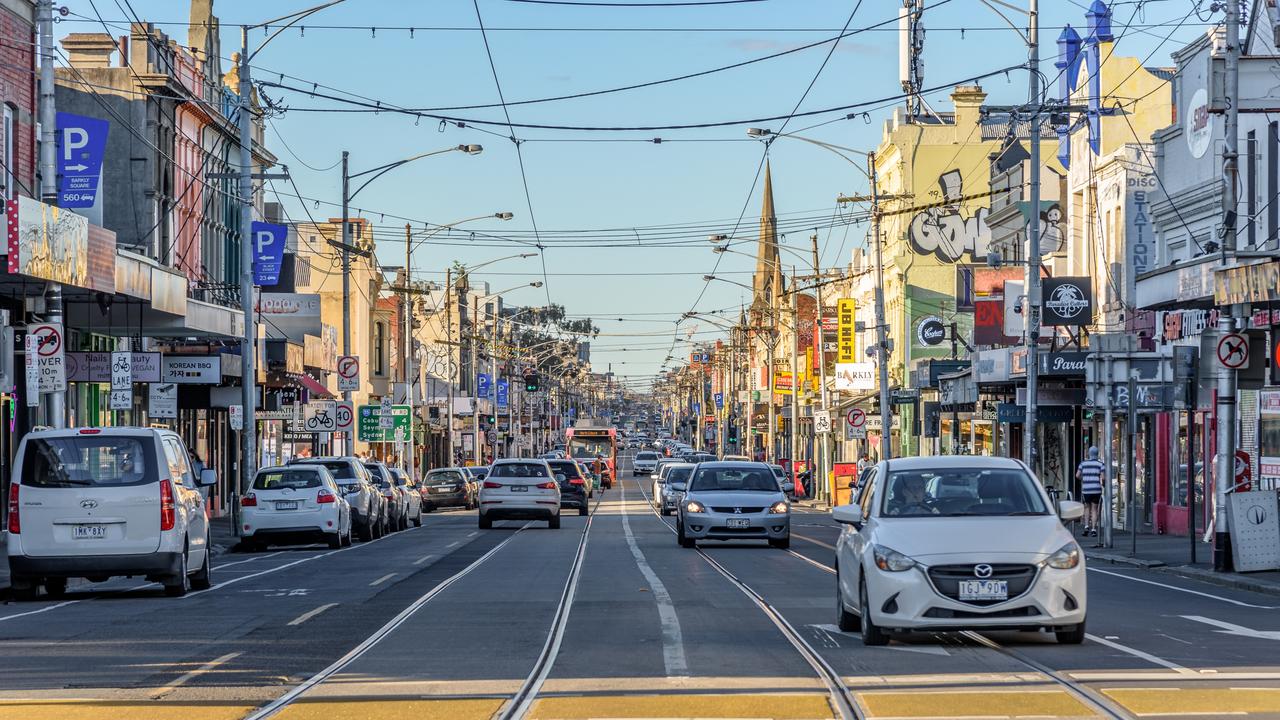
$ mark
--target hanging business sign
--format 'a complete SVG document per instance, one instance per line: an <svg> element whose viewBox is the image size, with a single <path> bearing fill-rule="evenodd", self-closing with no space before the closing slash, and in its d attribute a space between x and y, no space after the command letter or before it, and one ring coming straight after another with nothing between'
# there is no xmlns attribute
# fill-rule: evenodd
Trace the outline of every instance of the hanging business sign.
<svg viewBox="0 0 1280 720"><path fill-rule="evenodd" d="M837 363L850 363L856 361L856 301L851 298L839 298L837 306Z"/></svg>
<svg viewBox="0 0 1280 720"><path fill-rule="evenodd" d="M849 363L837 363L835 367L834 387L835 391L855 391L876 389L876 364L869 362L851 362Z"/></svg>
<svg viewBox="0 0 1280 720"><path fill-rule="evenodd" d="M1070 352L1045 353L1038 355L1040 362L1040 374L1044 376L1078 376L1082 377L1085 375L1088 352L1068 351Z"/></svg>
<svg viewBox="0 0 1280 720"><path fill-rule="evenodd" d="M256 221L251 224L254 253L254 285L271 286L278 284L288 232L288 226Z"/></svg>
<svg viewBox="0 0 1280 720"><path fill-rule="evenodd" d="M1203 87L1196 90L1191 96L1184 119L1185 126L1184 131L1188 150L1192 157L1197 159L1204 156L1212 143L1214 117L1210 112L1207 90Z"/></svg>
<svg viewBox="0 0 1280 720"><path fill-rule="evenodd" d="M944 341L946 334L946 328L941 318L936 316L926 316L920 320L917 326L917 338L920 344L926 346L936 346Z"/></svg>
<svg viewBox="0 0 1280 720"><path fill-rule="evenodd" d="M1049 326L1080 326L1092 323L1093 315L1092 279L1084 276L1047 278L1042 281L1043 309L1043 324Z"/></svg>
<svg viewBox="0 0 1280 720"><path fill-rule="evenodd" d="M201 356L179 355L164 355L162 362L162 381L180 384L210 384L215 385L221 383L221 357L217 355Z"/></svg>
<svg viewBox="0 0 1280 720"><path fill-rule="evenodd" d="M72 382L90 382L101 383L112 382L115 374L113 353L105 352L67 352L65 357L68 379ZM129 359L129 368L132 382L155 383L161 380L162 354L157 352L132 352Z"/></svg>

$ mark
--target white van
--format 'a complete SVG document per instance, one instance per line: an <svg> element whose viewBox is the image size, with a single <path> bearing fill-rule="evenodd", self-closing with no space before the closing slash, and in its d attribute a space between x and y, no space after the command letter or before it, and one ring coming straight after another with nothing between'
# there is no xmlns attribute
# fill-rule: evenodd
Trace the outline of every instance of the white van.
<svg viewBox="0 0 1280 720"><path fill-rule="evenodd" d="M26 435L18 446L9 497L8 552L12 590L18 599L34 599L40 584L54 597L64 594L68 578L81 577L98 583L114 576L141 576L163 584L167 595L182 596L189 588L204 589L211 585L208 522L202 488L216 483L216 472L206 469L196 478L182 439L172 431L153 428L115 427L35 431Z"/></svg>

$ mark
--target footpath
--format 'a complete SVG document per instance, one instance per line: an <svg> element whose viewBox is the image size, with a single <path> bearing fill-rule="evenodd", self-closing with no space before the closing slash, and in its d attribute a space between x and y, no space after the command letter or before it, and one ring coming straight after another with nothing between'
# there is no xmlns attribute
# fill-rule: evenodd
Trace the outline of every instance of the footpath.
<svg viewBox="0 0 1280 720"><path fill-rule="evenodd" d="M1160 535L1137 533L1136 543L1132 533L1114 530L1111 548L1102 547L1097 537L1083 537L1077 527L1077 538L1085 552L1086 558L1096 564L1100 562L1160 571L1224 587L1280 595L1280 571L1266 571L1245 573L1213 571L1213 545L1195 540L1196 561L1191 562L1191 541L1186 535Z"/></svg>
<svg viewBox="0 0 1280 720"><path fill-rule="evenodd" d="M238 542L231 524L231 519L229 515L225 517L210 519L210 544L213 558L231 551ZM10 576L7 554L7 532L0 532L0 601L9 600ZM86 586L92 584L82 580L72 580L68 587L73 589L79 586Z"/></svg>

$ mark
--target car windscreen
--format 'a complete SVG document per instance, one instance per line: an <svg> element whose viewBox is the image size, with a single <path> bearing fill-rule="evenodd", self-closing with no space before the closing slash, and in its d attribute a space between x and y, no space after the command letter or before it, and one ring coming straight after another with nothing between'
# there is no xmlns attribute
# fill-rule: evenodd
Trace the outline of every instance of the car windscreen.
<svg viewBox="0 0 1280 720"><path fill-rule="evenodd" d="M641 452L636 454L635 459L638 460L654 460L658 458L657 453L651 452Z"/></svg>
<svg viewBox="0 0 1280 720"><path fill-rule="evenodd" d="M1033 479L1022 469L961 468L891 471L888 476L882 501L882 515L898 517L1048 515L1048 509Z"/></svg>
<svg viewBox="0 0 1280 720"><path fill-rule="evenodd" d="M669 472L666 478L667 484L674 489L684 489L693 470L693 467L673 467Z"/></svg>
<svg viewBox="0 0 1280 720"><path fill-rule="evenodd" d="M581 478L579 467L576 462L567 460L558 460L556 461L549 461L549 465L551 466L553 473L561 474L565 475L566 479Z"/></svg>
<svg viewBox="0 0 1280 720"><path fill-rule="evenodd" d="M433 471L428 474L426 480L427 483L461 483L465 481L461 472L456 470L443 470L441 471Z"/></svg>
<svg viewBox="0 0 1280 720"><path fill-rule="evenodd" d="M294 470L276 470L259 472L255 477L253 488L257 490L274 490L320 488L322 484L320 473L313 470L292 469Z"/></svg>
<svg viewBox="0 0 1280 720"><path fill-rule="evenodd" d="M702 467L693 476L689 488L691 492L718 491L741 491L780 492L777 481L765 467L728 467L710 468Z"/></svg>
<svg viewBox="0 0 1280 720"><path fill-rule="evenodd" d="M542 463L502 463L492 467L489 478L545 478L549 477L546 465Z"/></svg>
<svg viewBox="0 0 1280 720"><path fill-rule="evenodd" d="M320 465L328 469L337 481L341 484L351 484L356 482L357 478L350 462L335 460L333 461L303 461L297 464L311 464Z"/></svg>
<svg viewBox="0 0 1280 720"><path fill-rule="evenodd" d="M110 436L74 436L76 437L28 439L20 484L33 487L78 487L85 486L104 487L137 485L158 481L157 469L148 454L144 452L144 443L141 438Z"/></svg>

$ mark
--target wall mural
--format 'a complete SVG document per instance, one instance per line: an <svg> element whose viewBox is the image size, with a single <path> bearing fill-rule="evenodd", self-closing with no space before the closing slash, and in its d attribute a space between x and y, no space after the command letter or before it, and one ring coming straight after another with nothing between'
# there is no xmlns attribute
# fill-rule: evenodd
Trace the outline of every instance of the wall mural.
<svg viewBox="0 0 1280 720"><path fill-rule="evenodd" d="M958 262L966 251L971 254L973 260L985 262L990 241L990 231L986 221L988 208L978 208L971 217L965 218L961 211L963 192L963 179L960 171L953 169L939 176L938 183L942 198L947 204L924 209L914 216L908 230L908 238L918 253L925 255L934 254L943 262Z"/></svg>

